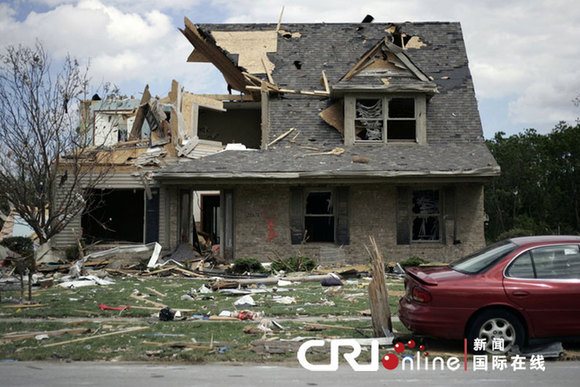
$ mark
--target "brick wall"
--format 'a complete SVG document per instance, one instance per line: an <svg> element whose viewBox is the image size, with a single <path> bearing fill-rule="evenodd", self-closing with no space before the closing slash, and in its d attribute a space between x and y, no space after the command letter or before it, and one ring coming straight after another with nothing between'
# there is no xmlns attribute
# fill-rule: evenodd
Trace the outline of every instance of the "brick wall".
<svg viewBox="0 0 580 387"><path fill-rule="evenodd" d="M290 240L289 217L289 186L275 185L267 187L257 187L241 186L236 188L234 194L235 211L234 218L234 232L235 258L254 257L267 261L268 257L286 257L300 253L328 263L332 262L334 255L338 261L350 264L369 262L365 246L369 246L369 235L374 235L386 261L397 261L416 255L430 260L447 262L471 252L483 246L485 242L484 237L483 188L481 184L464 184L456 187L456 240L461 242L454 245L453 232L453 220L441 220L445 225L446 243L413 243L409 245L396 245L396 218L397 188L393 185L381 184L350 186L349 209L350 245L338 246L327 243L308 243L301 245L291 245Z"/></svg>

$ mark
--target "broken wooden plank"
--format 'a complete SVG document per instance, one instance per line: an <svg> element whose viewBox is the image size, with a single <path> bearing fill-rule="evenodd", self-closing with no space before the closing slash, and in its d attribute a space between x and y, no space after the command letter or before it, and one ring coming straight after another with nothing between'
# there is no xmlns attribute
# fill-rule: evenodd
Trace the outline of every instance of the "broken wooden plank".
<svg viewBox="0 0 580 387"><path fill-rule="evenodd" d="M25 333L19 333L7 334L2 337L1 340L10 341L20 341L34 338L37 336L42 335L50 337L56 337L61 336L66 334L75 335L87 333L91 331L89 328L77 328L71 329L67 328L53 331L41 331Z"/></svg>
<svg viewBox="0 0 580 387"><path fill-rule="evenodd" d="M275 84L275 83L271 74L271 72L268 68L266 64L266 63L262 57L261 60L261 61L267 76L268 80L271 84Z"/></svg>
<svg viewBox="0 0 580 387"><path fill-rule="evenodd" d="M146 85L141 99L139 107L137 111L129 137L130 140L139 139L141 136L142 130L142 126L145 120L146 113L147 113L146 109L149 107L148 104L151 98L151 95L149 91L149 87L150 86ZM147 108L144 106L147 105Z"/></svg>
<svg viewBox="0 0 580 387"><path fill-rule="evenodd" d="M325 70L322 70L322 74L323 84L325 88L326 93L330 94L330 89L328 80L326 75Z"/></svg>
<svg viewBox="0 0 580 387"><path fill-rule="evenodd" d="M164 308L167 306L164 304L149 300L136 294L131 294L130 297L141 301L160 308Z"/></svg>
<svg viewBox="0 0 580 387"><path fill-rule="evenodd" d="M359 61L352 67L342 79L343 80L347 80L351 78L357 73L362 70L363 67L367 64L367 60L369 60L380 48L386 41L386 38L382 38L379 42L363 55Z"/></svg>
<svg viewBox="0 0 580 387"><path fill-rule="evenodd" d="M326 152L309 153L302 155L305 156L314 156L333 155L338 155L336 156L343 154L345 151L345 149L340 147L338 147Z"/></svg>
<svg viewBox="0 0 580 387"><path fill-rule="evenodd" d="M195 48L197 50L206 58L218 68L230 86L235 89L243 92L246 91L246 85L247 83L242 73L238 68L217 45L209 41L204 37L201 34L197 28L186 16L184 19L185 28L180 30Z"/></svg>
<svg viewBox="0 0 580 387"><path fill-rule="evenodd" d="M128 333L133 333L150 329L150 327L132 327L124 330L118 331L87 337L70 340L54 343L47 344L43 345L44 348L69 344L91 340L98 338L106 337L110 336L123 334Z"/></svg>
<svg viewBox="0 0 580 387"><path fill-rule="evenodd" d="M281 23L282 23L282 19L284 11L285 6L282 6L280 14L277 25L276 30L277 33L280 29Z"/></svg>
<svg viewBox="0 0 580 387"><path fill-rule="evenodd" d="M292 128L287 131L279 136L275 139L269 143L268 142L268 147L271 146L280 141L286 137L294 131L295 131L295 128Z"/></svg>
<svg viewBox="0 0 580 387"><path fill-rule="evenodd" d="M166 297L167 295L167 294L159 292L159 291L150 287L148 287L144 288L151 292L156 294L157 295L162 297Z"/></svg>
<svg viewBox="0 0 580 387"><path fill-rule="evenodd" d="M34 308L46 306L43 304L11 304L9 305L2 305L2 308L11 308L15 309L26 308Z"/></svg>

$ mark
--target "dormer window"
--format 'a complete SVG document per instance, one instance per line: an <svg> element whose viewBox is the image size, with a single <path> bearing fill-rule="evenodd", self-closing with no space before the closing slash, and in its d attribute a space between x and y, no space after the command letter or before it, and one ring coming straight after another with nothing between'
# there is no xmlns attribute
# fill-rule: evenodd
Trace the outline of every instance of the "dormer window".
<svg viewBox="0 0 580 387"><path fill-rule="evenodd" d="M382 142L384 137L384 117L382 99L357 99L356 102L355 131L356 141L365 141Z"/></svg>
<svg viewBox="0 0 580 387"><path fill-rule="evenodd" d="M426 97L421 95L411 96L380 96L366 95L353 97L346 95L345 100L345 139L346 145L359 144L371 144L395 142L404 142L425 143L426 133L425 115L426 107Z"/></svg>

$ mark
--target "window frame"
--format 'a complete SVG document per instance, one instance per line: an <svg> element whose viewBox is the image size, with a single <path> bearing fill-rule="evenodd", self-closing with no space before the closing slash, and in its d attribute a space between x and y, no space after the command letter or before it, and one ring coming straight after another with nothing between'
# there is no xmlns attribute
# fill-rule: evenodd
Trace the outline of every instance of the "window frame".
<svg viewBox="0 0 580 387"><path fill-rule="evenodd" d="M503 271L504 278L515 280L549 282L578 282L579 278L573 278L557 277L553 278L545 277L538 277L538 276L534 254L534 250L549 248L557 248L574 247L580 252L580 245L573 243L557 243L531 247L522 251L516 256L508 262ZM520 277L509 275L509 271L516 261L526 254L527 252L530 256L534 277L529 278L527 277Z"/></svg>
<svg viewBox="0 0 580 387"><path fill-rule="evenodd" d="M303 205L303 225L305 233L307 229L307 217L316 218L325 218L332 219L332 241L312 241L307 238L304 243L336 243L337 238L336 234L337 222L337 218L335 201L336 193L334 189L314 188L304 190ZM328 214L311 214L307 212L307 208L308 198L311 193L329 193L332 206L332 213Z"/></svg>
<svg viewBox="0 0 580 387"><path fill-rule="evenodd" d="M443 199L443 189L431 187L413 187L410 192L409 215L409 240L410 244L415 244L434 243L438 244L443 243L443 222L444 216ZM413 212L413 201L415 192L419 192L422 191L432 191L437 193L437 213L430 213L422 214ZM420 218L426 219L430 217L436 217L438 226L438 239L414 239L414 231L413 233L415 219Z"/></svg>
<svg viewBox="0 0 580 387"><path fill-rule="evenodd" d="M359 94L345 95L344 99L345 135L345 145L372 145L392 143L395 144L426 144L426 96L421 94L413 93L402 93L398 94L394 93L384 94L361 93ZM356 121L362 120L357 117L357 101L370 99L375 100L381 100L382 108L382 140L360 140L356 139ZM389 139L389 121L404 121L415 120L415 139ZM400 99L405 98L413 99L414 103L414 117L389 117L389 102L393 99Z"/></svg>

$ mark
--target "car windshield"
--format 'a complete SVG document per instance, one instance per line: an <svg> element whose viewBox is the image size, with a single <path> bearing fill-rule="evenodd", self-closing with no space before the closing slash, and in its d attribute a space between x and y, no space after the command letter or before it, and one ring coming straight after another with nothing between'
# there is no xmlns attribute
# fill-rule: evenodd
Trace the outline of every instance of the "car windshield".
<svg viewBox="0 0 580 387"><path fill-rule="evenodd" d="M508 241L503 241L498 243L488 246L472 254L451 263L450 267L455 270L463 273L472 274L476 274L484 272L500 260L516 249L518 246L512 242Z"/></svg>

